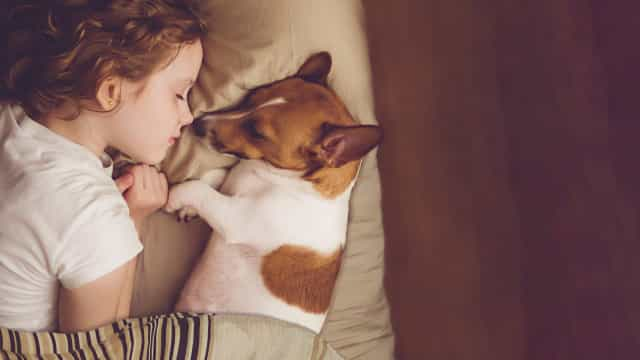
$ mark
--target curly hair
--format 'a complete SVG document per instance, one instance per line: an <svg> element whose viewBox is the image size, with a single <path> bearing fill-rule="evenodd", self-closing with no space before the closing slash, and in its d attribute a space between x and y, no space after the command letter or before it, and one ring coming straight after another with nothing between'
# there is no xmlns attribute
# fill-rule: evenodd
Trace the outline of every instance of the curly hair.
<svg viewBox="0 0 640 360"><path fill-rule="evenodd" d="M19 103L32 118L37 119L63 105L71 105L75 112L68 120L77 117L81 109L86 108L82 103L94 101L101 82L112 75L134 82L143 81L157 69L177 55L182 44L195 42L204 36L207 28L188 1L170 0L15 0L10 5L2 24L8 47L0 74L0 99Z"/></svg>

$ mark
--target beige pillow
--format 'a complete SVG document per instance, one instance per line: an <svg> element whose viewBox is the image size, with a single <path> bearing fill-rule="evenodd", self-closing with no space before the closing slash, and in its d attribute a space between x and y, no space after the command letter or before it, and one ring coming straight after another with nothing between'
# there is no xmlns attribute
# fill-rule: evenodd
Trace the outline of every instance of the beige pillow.
<svg viewBox="0 0 640 360"><path fill-rule="evenodd" d="M231 106L245 95L249 89L292 75L310 54L320 51L329 51L334 59L329 84L343 100L355 118L363 123L375 123L367 45L363 25L363 10L360 0L206 0L198 2L211 33L204 43L205 61L190 100L195 114ZM347 358L388 359L393 357L393 337L383 285L384 261L384 241L381 216L380 190L375 153L371 153L365 161L352 197L346 254L336 286L332 306L322 334L334 348ZM200 220L185 225L177 223L173 217L158 213L149 221L145 234L145 251L139 268L133 307L134 315L168 312L205 241L209 230ZM209 168L231 165L227 157L202 156L201 145L187 130L178 145L162 164L172 183L200 175Z"/></svg>

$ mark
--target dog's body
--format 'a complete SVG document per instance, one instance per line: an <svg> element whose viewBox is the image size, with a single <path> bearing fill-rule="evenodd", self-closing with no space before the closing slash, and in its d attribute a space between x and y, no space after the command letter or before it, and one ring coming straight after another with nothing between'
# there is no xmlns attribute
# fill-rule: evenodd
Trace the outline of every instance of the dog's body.
<svg viewBox="0 0 640 360"><path fill-rule="evenodd" d="M285 81L249 98L248 110L204 116L200 124L202 135L223 152L229 152L244 157L229 173L218 191L214 189L224 177L219 173L211 173L207 181L195 180L178 185L171 190L167 210L194 211L214 229L211 239L185 286L176 305L177 311L249 313L271 316L304 326L316 332L320 331L328 309L346 238L349 199L361 158L380 141L378 127L356 125L337 98L325 103L318 120L313 120L315 113L300 117L307 110L318 108L312 97L314 91L326 91L298 80ZM327 53L309 59L298 73L299 77L325 81L331 64ZM334 117L333 124L326 123L330 115ZM289 90L296 87L296 99Z"/></svg>
<svg viewBox="0 0 640 360"><path fill-rule="evenodd" d="M321 288L319 284L331 284L335 279L339 265L339 258L345 242L350 189L334 199L328 199L320 195L307 181L301 180L299 172L275 169L260 160L244 160L232 169L219 191L232 197L221 196L202 183L186 183L175 190L197 192L202 201L198 212L215 230L203 255L187 283L176 306L177 311L252 313L260 313L300 324L318 332L324 320L324 313L329 304L332 288ZM299 254L302 249L309 251L316 264L290 263L301 260ZM293 269L297 274L280 272ZM294 287L287 286L286 282L296 283ZM305 299L306 294L314 299Z"/></svg>

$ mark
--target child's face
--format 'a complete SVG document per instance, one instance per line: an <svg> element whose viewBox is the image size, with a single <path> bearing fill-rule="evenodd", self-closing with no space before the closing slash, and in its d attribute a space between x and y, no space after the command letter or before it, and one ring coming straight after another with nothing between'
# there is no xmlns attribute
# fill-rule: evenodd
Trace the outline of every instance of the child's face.
<svg viewBox="0 0 640 360"><path fill-rule="evenodd" d="M194 120L187 101L188 92L195 81L203 59L202 43L198 41L192 44L185 44L171 63L150 76L143 88L140 84L125 83L122 88L122 103L111 125L111 145L135 159L144 163L151 164L159 163L164 157L167 150L179 135L182 127L189 124Z"/></svg>

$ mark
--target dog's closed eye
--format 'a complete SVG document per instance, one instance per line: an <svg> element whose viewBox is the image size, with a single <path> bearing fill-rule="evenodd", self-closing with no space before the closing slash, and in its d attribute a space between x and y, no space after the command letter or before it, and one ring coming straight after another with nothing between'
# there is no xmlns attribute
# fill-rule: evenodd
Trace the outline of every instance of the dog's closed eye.
<svg viewBox="0 0 640 360"><path fill-rule="evenodd" d="M256 118L249 118L242 123L242 127L247 133L250 137L256 140L266 140L267 138L257 127L257 123L255 119Z"/></svg>

